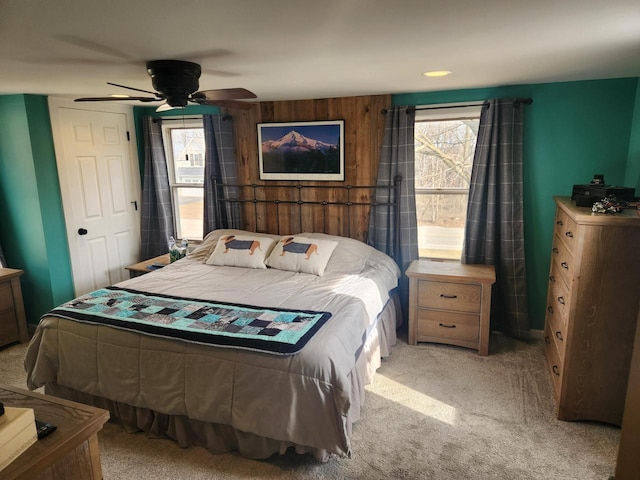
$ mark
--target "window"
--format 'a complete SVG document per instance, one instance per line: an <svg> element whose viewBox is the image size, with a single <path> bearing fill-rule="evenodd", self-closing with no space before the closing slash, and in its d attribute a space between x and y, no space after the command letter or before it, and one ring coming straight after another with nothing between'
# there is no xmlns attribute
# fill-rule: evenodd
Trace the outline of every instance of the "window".
<svg viewBox="0 0 640 480"><path fill-rule="evenodd" d="M165 119L163 126L163 137L168 168L175 222L176 238L186 238L190 240L201 240L203 236L204 188L204 169L205 147L203 124L201 120L175 121Z"/></svg>
<svg viewBox="0 0 640 480"><path fill-rule="evenodd" d="M445 109L417 110L415 126L415 178L419 257L459 260L461 256L470 178L479 122L480 111L481 107L458 107L449 106Z"/></svg>

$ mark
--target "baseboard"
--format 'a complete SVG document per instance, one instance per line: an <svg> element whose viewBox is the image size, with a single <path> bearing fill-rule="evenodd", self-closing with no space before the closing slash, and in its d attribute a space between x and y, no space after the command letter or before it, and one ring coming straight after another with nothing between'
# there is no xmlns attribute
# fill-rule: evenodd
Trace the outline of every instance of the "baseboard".
<svg viewBox="0 0 640 480"><path fill-rule="evenodd" d="M543 330L531 329L530 332L530 338L534 339L541 340L545 337L543 337L544 332Z"/></svg>

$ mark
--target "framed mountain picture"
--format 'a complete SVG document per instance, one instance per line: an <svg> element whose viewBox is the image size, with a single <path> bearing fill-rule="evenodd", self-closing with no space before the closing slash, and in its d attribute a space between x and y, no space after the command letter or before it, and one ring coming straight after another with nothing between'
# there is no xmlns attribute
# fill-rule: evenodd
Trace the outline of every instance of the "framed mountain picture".
<svg viewBox="0 0 640 480"><path fill-rule="evenodd" d="M261 123L257 124L260 180L279 180L344 181L344 121L340 120L326 121L276 123Z"/></svg>

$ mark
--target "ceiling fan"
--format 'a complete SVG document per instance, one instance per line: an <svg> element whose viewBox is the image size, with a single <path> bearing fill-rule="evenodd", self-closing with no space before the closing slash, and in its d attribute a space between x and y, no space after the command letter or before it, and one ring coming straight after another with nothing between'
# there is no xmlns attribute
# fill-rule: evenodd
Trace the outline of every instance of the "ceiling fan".
<svg viewBox="0 0 640 480"><path fill-rule="evenodd" d="M248 109L256 104L241 100L257 98L255 94L243 88L237 88L206 90L198 91L201 68L199 64L187 61L173 60L157 60L146 62L147 72L151 78L154 92L108 82L107 84L152 95L146 96L115 95L106 97L90 97L74 99L76 102L137 100L145 103L159 101L166 102L159 106L157 111L164 111L176 108L183 108L189 103L218 106L232 108Z"/></svg>

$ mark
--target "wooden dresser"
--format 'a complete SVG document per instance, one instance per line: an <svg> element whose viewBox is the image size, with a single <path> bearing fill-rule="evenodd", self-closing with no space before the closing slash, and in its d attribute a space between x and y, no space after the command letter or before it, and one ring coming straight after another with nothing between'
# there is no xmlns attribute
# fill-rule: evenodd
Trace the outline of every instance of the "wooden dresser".
<svg viewBox="0 0 640 480"><path fill-rule="evenodd" d="M480 355L488 355L489 347L491 286L495 281L495 270L493 265L466 265L455 262L417 260L412 262L406 272L410 280L409 307L408 343L413 346L418 342L436 342L476 349Z"/></svg>
<svg viewBox="0 0 640 480"><path fill-rule="evenodd" d="M6 268L0 268L0 346L2 346L19 341L25 343L28 339L28 333L21 289L20 281L20 277L24 272L21 270Z"/></svg>
<svg viewBox="0 0 640 480"><path fill-rule="evenodd" d="M546 356L558 407L558 420L591 420L620 425L622 417L640 297L640 217L635 210L626 210L620 214L594 214L589 207L577 207L569 197L553 197L557 204L548 290L545 329Z"/></svg>

